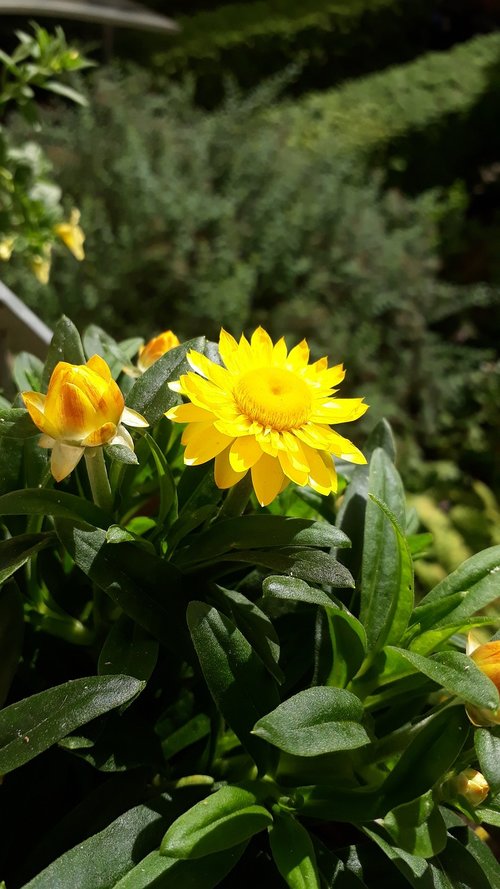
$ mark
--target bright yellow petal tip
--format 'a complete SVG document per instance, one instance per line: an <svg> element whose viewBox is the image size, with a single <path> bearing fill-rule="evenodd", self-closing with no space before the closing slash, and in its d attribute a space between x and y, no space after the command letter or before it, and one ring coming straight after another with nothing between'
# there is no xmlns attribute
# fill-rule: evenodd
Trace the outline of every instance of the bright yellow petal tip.
<svg viewBox="0 0 500 889"><path fill-rule="evenodd" d="M184 458L187 465L198 465L215 458L215 481L220 489L231 487L249 471L259 504L266 506L292 481L301 486L309 485L324 496L338 490L333 456L355 463L366 463L365 457L353 444L331 428L331 424L349 422L362 416L368 407L360 398L336 399L334 388L346 375L341 364L329 369L327 357L309 365L309 349L305 340L288 352L284 338L274 344L267 332L260 326L253 332L250 342L242 335L239 342L223 329L220 334L219 351L224 367L199 354L191 351L187 357L192 370L170 385L172 389L186 396L189 402L170 409L166 416L174 422L188 423L181 439L186 448Z"/></svg>

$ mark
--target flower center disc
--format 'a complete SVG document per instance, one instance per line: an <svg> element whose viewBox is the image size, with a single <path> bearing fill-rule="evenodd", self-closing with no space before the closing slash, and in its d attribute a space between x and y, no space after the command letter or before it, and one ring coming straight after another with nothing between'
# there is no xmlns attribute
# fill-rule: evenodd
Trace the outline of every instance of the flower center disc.
<svg viewBox="0 0 500 889"><path fill-rule="evenodd" d="M290 371L278 368L262 368L244 373L235 385L234 396L241 413L265 427L269 427L279 431L301 427L309 418L312 404L311 393L306 383Z"/></svg>

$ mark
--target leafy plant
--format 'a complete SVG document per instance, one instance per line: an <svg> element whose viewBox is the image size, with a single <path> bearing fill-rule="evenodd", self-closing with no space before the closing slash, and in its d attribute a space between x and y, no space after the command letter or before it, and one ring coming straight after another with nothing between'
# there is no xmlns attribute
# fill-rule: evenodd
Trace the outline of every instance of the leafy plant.
<svg viewBox="0 0 500 889"><path fill-rule="evenodd" d="M418 885L487 887L499 884L500 868L476 828L499 824L498 726L500 642L494 640L467 656L464 635L471 629L497 624L497 615L481 616L497 597L498 545L472 556L416 602L412 560L429 541L417 533L394 461L394 442L387 423L377 425L364 447L369 463L351 468L338 460L340 494L323 496L298 480L262 510L247 485L249 475L225 493L210 464L215 432L206 429L193 450L193 430L182 436L164 413L195 426L228 411L231 403L213 397L233 374L236 405L244 382L261 401L238 403L265 458L269 444L257 429L278 382L282 388L272 441L283 435L289 452L301 428L321 436L301 456L308 461L310 482L316 487L313 455L336 440L328 422L308 418L301 427L285 428L290 405L317 414L308 389L327 364L309 365L303 346L289 354L282 343L265 357L268 340L261 331L237 348L222 336L219 349L202 337L170 348L136 380L122 371L134 366L140 340L117 342L94 326L81 337L66 318L56 329L45 367L26 354L17 358L15 379L30 380L30 392L0 413L1 510L3 533L0 549L1 686L8 698L0 716L0 768L4 775L0 804L8 814L1 840L8 889L54 887L141 889L156 886L225 887L283 880L290 887ZM121 401L105 363L119 383L129 411L139 411L147 421L123 451L109 446ZM55 487L46 452L72 440L88 456ZM80 388L92 406L89 369L105 382L105 397L94 403L114 421L85 410L76 423L65 386ZM244 362L246 353L263 358L260 389ZM331 411L349 406L332 392L323 396ZM90 452L101 453L103 474L92 475ZM179 411L178 379L190 401ZM472 725L465 710L481 714L482 728ZM74 365L64 379L60 358ZM201 409L196 392L213 399Z"/></svg>
<svg viewBox="0 0 500 889"><path fill-rule="evenodd" d="M41 283L47 283L50 271L52 247L60 239L79 260L83 258L83 234L78 225L79 213L74 209L69 221L65 221L61 201L62 191L51 178L52 168L40 145L31 138L21 144L15 144L10 136L6 114L18 108L32 127L38 125L39 117L36 102L36 91L40 89L80 104L85 102L83 96L65 81L67 74L82 70L91 64L78 51L67 46L63 32L59 27L53 35L35 24L33 35L17 31L19 43L12 53L0 52L0 109L2 124L0 131L0 260L8 262L12 255L20 254Z"/></svg>

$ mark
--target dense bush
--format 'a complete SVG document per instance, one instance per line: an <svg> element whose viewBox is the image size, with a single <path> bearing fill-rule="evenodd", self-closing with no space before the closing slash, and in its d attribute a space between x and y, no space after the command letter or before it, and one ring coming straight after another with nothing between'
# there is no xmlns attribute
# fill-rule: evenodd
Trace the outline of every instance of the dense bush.
<svg viewBox="0 0 500 889"><path fill-rule="evenodd" d="M223 5L217 9L177 18L182 30L172 40L167 51L158 55L157 66L170 77L193 73L197 79L197 96L203 102L211 104L220 99L224 88L224 80L230 72L243 87L253 86L291 62L300 60L302 67L300 87L329 86L340 79L360 74L412 56L427 46L435 24L432 14L437 8L436 0L415 0L410 4L399 0L277 0L262 0L258 2Z"/></svg>
<svg viewBox="0 0 500 889"><path fill-rule="evenodd" d="M46 131L60 181L81 207L87 238L87 259L84 264L60 263L48 288L41 290L19 270L9 269L8 283L49 323L63 310L83 324L96 321L121 334L142 334L146 329L171 327L184 338L204 328L215 337L221 324L233 332L261 320L276 335L288 330L294 337L309 336L314 352L349 362L351 385L362 385L377 414L388 413L399 431L416 435L419 445L441 447L439 433L446 429L474 452L489 446L468 420L488 378L486 361L493 353L480 348L480 336L469 320L469 308L497 300L486 288L458 288L439 281L436 224L442 207L435 193L410 203L396 191L382 193L376 180L368 181L330 151L323 155L304 146L285 144L281 130L262 121L262 105L270 101L269 90L246 100L229 100L221 110L207 115L194 106L185 90L172 88L166 96L146 96L147 84L136 75L128 80L101 74L95 79L88 109L73 113L65 109L53 110ZM455 417L464 417L459 429Z"/></svg>
<svg viewBox="0 0 500 889"><path fill-rule="evenodd" d="M447 52L427 54L408 64L350 82L332 91L309 95L298 101L288 103L273 112L273 121L294 143L306 144L324 154L328 142L332 151L354 155L393 170L393 176L416 193L429 185L452 183L456 177L469 173L481 162L497 159L500 145L497 117L500 89L500 34L494 33L476 38Z"/></svg>

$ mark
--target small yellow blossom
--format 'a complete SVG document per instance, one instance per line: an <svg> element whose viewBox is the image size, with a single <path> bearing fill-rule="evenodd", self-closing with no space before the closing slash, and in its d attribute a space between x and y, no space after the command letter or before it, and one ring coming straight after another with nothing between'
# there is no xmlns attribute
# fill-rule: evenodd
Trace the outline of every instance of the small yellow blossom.
<svg viewBox="0 0 500 889"><path fill-rule="evenodd" d="M51 245L46 244L43 251L43 255L37 255L32 258L31 265L32 270L39 283L46 285L49 281L51 266Z"/></svg>
<svg viewBox="0 0 500 889"><path fill-rule="evenodd" d="M176 422L187 423L182 439L185 449L184 460L187 465L199 465L215 458L215 482L222 490L233 486L250 471L257 499L262 506L268 505L292 481L301 486L309 485L324 496L337 490L337 479L332 455L354 463L366 463L365 457L352 443L331 428L331 424L349 422L363 415L368 407L361 398L337 399L335 387L346 375L341 364L328 369L327 357L309 365L309 349L305 339L289 352L282 337L275 345L265 330L259 327L248 342L244 335L237 341L223 329L220 334L219 351L224 367L193 351L186 357L193 370L169 387L186 396L190 402L170 409L165 416Z"/></svg>
<svg viewBox="0 0 500 889"><path fill-rule="evenodd" d="M15 242L16 239L15 236L7 236L0 241L0 260L5 261L10 260Z"/></svg>
<svg viewBox="0 0 500 889"><path fill-rule="evenodd" d="M105 444L120 444L134 450L132 437L122 424L138 427L145 427L149 424L141 415L125 406L123 396L106 363L100 356L95 355L84 365L73 365L66 362L59 362L53 371L46 395L35 392L23 392L22 396L27 409L34 423L41 432L40 446L52 449L51 470L56 481L61 481L74 469L87 448L99 447Z"/></svg>
<svg viewBox="0 0 500 889"><path fill-rule="evenodd" d="M54 226L54 232L59 237L79 262L85 258L83 246L85 239L85 235L79 224L80 218L80 212L75 208L72 209L69 221L59 223Z"/></svg>
<svg viewBox="0 0 500 889"><path fill-rule="evenodd" d="M143 373L162 356L173 348L177 347L180 343L179 339L171 330L167 330L150 340L140 348L137 363L138 370Z"/></svg>

